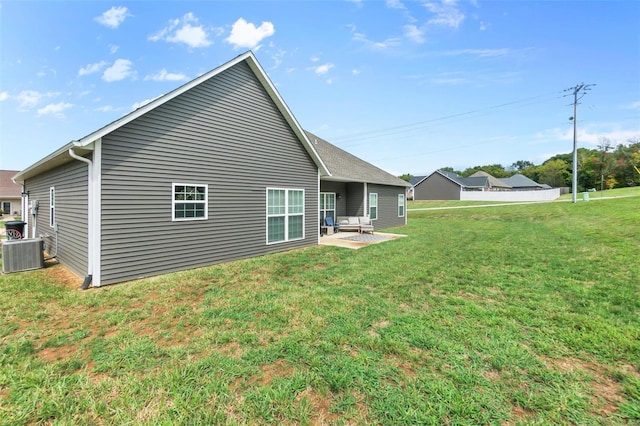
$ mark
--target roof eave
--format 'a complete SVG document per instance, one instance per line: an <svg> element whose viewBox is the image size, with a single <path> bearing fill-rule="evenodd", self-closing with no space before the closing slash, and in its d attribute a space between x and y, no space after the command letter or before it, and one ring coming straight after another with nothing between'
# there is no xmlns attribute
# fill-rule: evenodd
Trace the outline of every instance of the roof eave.
<svg viewBox="0 0 640 426"><path fill-rule="evenodd" d="M331 175L326 166L307 138L299 124L280 96L264 71L251 51L247 51L228 62L173 90L159 97L153 101L118 119L76 141L71 142L14 176L13 181L23 181L41 172L48 170L71 160L67 150L72 147L84 148L90 145L95 141L103 137L154 109L241 62L245 60L266 89L268 93L304 147L320 170L321 175Z"/></svg>
<svg viewBox="0 0 640 426"><path fill-rule="evenodd" d="M356 183L362 183L382 185L390 186L407 187L407 188L412 186L406 182L402 185L399 181L398 184L387 182L371 180L365 180L346 177L342 177L333 175L331 176L322 176L320 180L327 181L339 182Z"/></svg>
<svg viewBox="0 0 640 426"><path fill-rule="evenodd" d="M78 147L80 149L76 152L81 155L91 152L94 148L91 146L80 146L77 141L71 141L59 149L11 177L14 182L23 182L27 179L54 168L72 161L73 159L68 152L70 148Z"/></svg>

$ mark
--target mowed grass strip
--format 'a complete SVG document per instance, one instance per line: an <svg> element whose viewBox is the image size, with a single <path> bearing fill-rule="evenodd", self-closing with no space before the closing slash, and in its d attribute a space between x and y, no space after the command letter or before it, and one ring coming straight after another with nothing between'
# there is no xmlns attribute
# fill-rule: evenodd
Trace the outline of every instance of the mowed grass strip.
<svg viewBox="0 0 640 426"><path fill-rule="evenodd" d="M61 267L0 276L0 424L435 424L634 424L640 421L640 286L638 252L640 245L639 197L572 203L558 203L410 212L409 225L395 230L409 236L358 250L322 246L177 273L83 292L64 280Z"/></svg>

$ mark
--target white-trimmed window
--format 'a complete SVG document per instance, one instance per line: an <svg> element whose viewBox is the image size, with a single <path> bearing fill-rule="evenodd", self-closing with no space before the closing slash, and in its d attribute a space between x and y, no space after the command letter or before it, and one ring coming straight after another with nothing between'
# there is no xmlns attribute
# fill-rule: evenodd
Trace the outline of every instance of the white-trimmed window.
<svg viewBox="0 0 640 426"><path fill-rule="evenodd" d="M378 194L376 193L370 193L369 196L369 218L372 220L376 220L378 217L377 213L378 205Z"/></svg>
<svg viewBox="0 0 640 426"><path fill-rule="evenodd" d="M172 183L172 221L203 220L208 218L208 185L196 184Z"/></svg>
<svg viewBox="0 0 640 426"><path fill-rule="evenodd" d="M324 220L326 217L330 217L335 221L336 217L335 213L336 205L336 193L320 193L320 217L322 220L324 226Z"/></svg>
<svg viewBox="0 0 640 426"><path fill-rule="evenodd" d="M403 194L398 194L398 216L400 217L404 217L405 213L405 195Z"/></svg>
<svg viewBox="0 0 640 426"><path fill-rule="evenodd" d="M296 240L304 238L304 190L300 189L279 189L267 188L267 244Z"/></svg>
<svg viewBox="0 0 640 426"><path fill-rule="evenodd" d="M50 227L55 227L56 222L55 207L55 187L50 187L50 191L49 195L50 195L49 201L50 211Z"/></svg>

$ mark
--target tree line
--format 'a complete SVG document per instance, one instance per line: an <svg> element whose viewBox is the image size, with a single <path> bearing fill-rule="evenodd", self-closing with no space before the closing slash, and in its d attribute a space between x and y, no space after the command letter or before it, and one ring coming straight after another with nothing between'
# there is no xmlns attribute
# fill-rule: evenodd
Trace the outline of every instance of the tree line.
<svg viewBox="0 0 640 426"><path fill-rule="evenodd" d="M629 139L626 144L620 143L615 147L608 138L601 138L596 149L579 148L577 152L578 162L578 191L584 191L594 188L598 190L636 186L640 185L640 137ZM494 164L470 167L462 171L458 171L446 166L442 170L454 172L462 176L467 177L478 171L483 171L497 178L504 178L519 173L541 184L547 184L552 187L570 187L572 182L573 153L558 154L538 165L526 160L519 160L507 167L500 164ZM405 174L399 177L408 181L412 175Z"/></svg>

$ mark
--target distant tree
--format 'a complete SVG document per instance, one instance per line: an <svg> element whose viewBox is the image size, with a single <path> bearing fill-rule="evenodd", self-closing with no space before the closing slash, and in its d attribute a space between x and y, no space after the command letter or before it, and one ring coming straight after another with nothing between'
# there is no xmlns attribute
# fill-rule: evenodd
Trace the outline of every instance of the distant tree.
<svg viewBox="0 0 640 426"><path fill-rule="evenodd" d="M397 176L401 179L405 181L409 182L410 180L413 176L411 174L407 173L399 176Z"/></svg>
<svg viewBox="0 0 640 426"><path fill-rule="evenodd" d="M510 170L514 170L520 172L527 168L534 167L534 163L531 162L526 160L519 160L515 162L510 166Z"/></svg>
<svg viewBox="0 0 640 426"><path fill-rule="evenodd" d="M602 137L601 136L598 148L600 156L599 160L600 182L600 189L603 190L605 186L605 179L608 181L615 181L615 178L613 177L612 172L615 166L615 159L613 155L608 152L613 150L613 146L611 142L608 138Z"/></svg>
<svg viewBox="0 0 640 426"><path fill-rule="evenodd" d="M463 174L462 173L461 171L458 171L451 167L444 167L439 170L455 173L459 175Z"/></svg>
<svg viewBox="0 0 640 426"><path fill-rule="evenodd" d="M559 159L548 160L538 167L539 183L547 184L553 187L559 187L570 186L571 175L568 169L570 168L566 161Z"/></svg>
<svg viewBox="0 0 640 426"><path fill-rule="evenodd" d="M479 171L483 171L497 178L508 177L511 173L507 172L503 166L499 164L493 164L491 165L477 166L465 169L462 173L462 177L463 176L467 177Z"/></svg>

